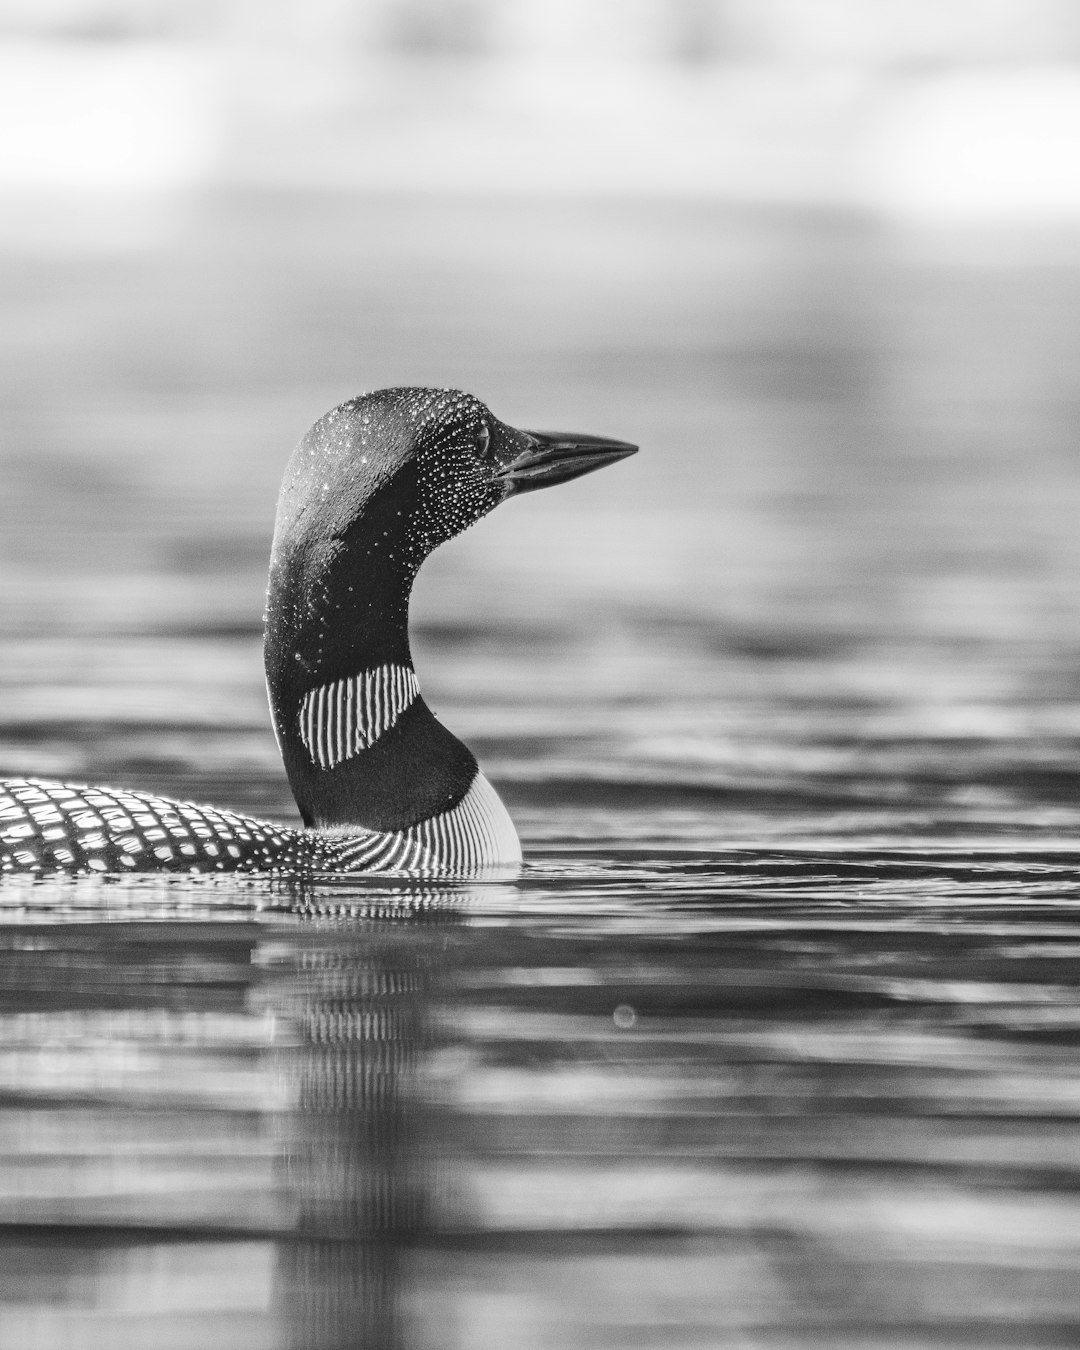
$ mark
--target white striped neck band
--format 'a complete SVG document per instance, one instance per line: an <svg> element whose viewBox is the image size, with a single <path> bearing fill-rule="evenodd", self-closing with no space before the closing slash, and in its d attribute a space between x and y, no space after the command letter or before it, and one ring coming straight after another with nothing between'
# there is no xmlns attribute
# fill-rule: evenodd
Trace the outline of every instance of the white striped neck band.
<svg viewBox="0 0 1080 1350"><path fill-rule="evenodd" d="M302 700L299 717L301 739L313 763L323 769L329 769L369 748L394 725L419 694L418 680L412 668L394 664L385 664L310 690Z"/></svg>

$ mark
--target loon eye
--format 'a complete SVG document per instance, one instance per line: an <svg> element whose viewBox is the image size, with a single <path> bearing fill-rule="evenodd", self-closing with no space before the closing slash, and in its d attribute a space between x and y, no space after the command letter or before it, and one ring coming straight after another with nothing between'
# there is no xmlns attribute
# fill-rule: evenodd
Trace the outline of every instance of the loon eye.
<svg viewBox="0 0 1080 1350"><path fill-rule="evenodd" d="M490 450L491 436L490 429L487 423L485 422L481 424L477 434L475 445L476 452L482 458L487 458Z"/></svg>

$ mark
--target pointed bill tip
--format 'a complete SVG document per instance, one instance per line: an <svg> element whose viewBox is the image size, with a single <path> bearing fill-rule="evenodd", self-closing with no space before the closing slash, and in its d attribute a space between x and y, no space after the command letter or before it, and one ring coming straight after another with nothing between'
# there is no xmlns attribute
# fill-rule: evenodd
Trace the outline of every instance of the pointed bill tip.
<svg viewBox="0 0 1080 1350"><path fill-rule="evenodd" d="M638 449L637 445L613 439L573 433L528 431L522 434L528 438L526 449L500 471L499 476L509 487L509 495L519 494L566 482L635 454Z"/></svg>

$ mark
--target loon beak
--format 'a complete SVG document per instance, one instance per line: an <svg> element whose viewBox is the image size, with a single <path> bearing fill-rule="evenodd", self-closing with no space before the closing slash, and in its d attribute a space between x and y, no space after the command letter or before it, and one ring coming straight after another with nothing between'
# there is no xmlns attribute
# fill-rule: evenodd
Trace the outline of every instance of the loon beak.
<svg viewBox="0 0 1080 1350"><path fill-rule="evenodd" d="M509 486L509 496L531 491L565 482L625 458L637 452L638 446L626 442L581 434L531 431L518 433L526 440L525 449L499 471L498 478Z"/></svg>

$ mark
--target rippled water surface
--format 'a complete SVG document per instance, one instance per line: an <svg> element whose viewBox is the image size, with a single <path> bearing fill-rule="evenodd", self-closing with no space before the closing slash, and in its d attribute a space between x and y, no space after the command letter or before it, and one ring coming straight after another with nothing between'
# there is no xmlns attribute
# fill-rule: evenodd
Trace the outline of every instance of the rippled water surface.
<svg viewBox="0 0 1080 1350"><path fill-rule="evenodd" d="M0 770L142 787L292 819L262 694L258 623L275 482L291 442L317 413L358 386L410 381L475 387L508 419L640 438L644 453L616 471L507 507L431 560L416 595L415 654L426 697L476 752L518 820L529 860L520 880L434 888L384 879L310 887L210 878L6 882L0 889L0 1347L44 1347L344 1347L1065 1346L1080 1342L1080 871L1077 472L1062 429L1076 397L1074 271L923 268L837 223L752 221L682 212L550 208L511 220L533 267L520 272L494 247L510 209L447 206L438 231L398 204L281 213L274 266L245 233L267 204L215 206L160 258L25 261L6 271L5 358L19 376L5 396Z"/></svg>
<svg viewBox="0 0 1080 1350"><path fill-rule="evenodd" d="M1077 865L1069 855L1031 850L648 849L614 843L601 850L540 849L520 883L423 892L394 883L331 885L302 895L218 880L9 886L1 898L0 1234L5 1345L178 1346L877 1344L1069 1345L1078 1324L1078 1135Z"/></svg>

